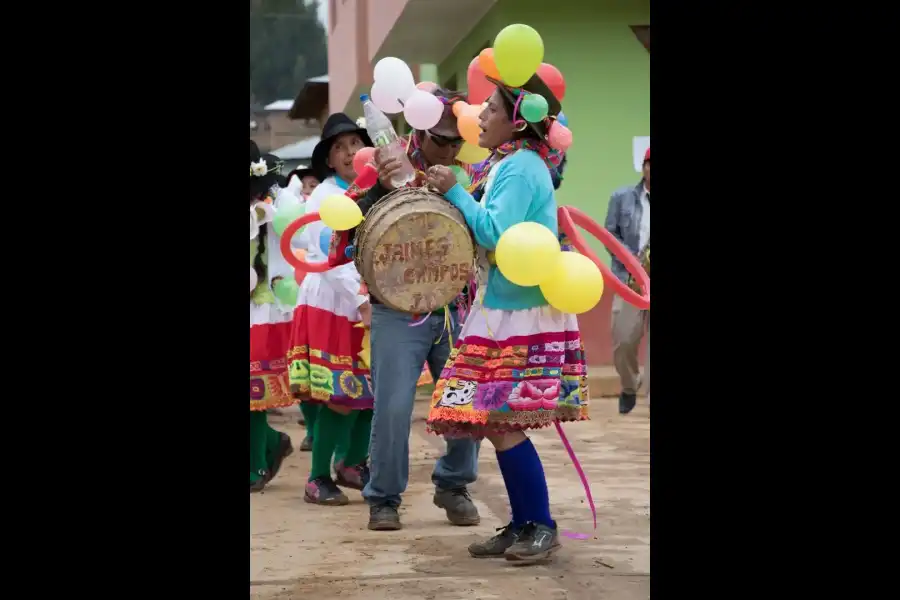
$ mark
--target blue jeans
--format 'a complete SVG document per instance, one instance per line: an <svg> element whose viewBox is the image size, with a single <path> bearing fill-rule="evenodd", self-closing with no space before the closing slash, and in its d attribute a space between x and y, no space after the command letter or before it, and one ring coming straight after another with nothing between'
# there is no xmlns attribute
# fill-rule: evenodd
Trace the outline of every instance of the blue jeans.
<svg viewBox="0 0 900 600"><path fill-rule="evenodd" d="M427 361L432 377L437 381L450 353L449 337L445 329L444 316L431 315L421 326L409 327L413 320L412 315L394 310L379 304L373 304L371 322L371 373L374 389L375 402L370 445L370 480L363 491L364 498L372 505L391 505L397 508L401 503L401 494L407 489L409 472L409 437L417 383L423 364ZM478 443L469 438L447 440L447 453L437 461L432 476L432 481L438 489L456 489L475 482L477 475ZM460 328L457 324L452 333L455 344Z"/></svg>

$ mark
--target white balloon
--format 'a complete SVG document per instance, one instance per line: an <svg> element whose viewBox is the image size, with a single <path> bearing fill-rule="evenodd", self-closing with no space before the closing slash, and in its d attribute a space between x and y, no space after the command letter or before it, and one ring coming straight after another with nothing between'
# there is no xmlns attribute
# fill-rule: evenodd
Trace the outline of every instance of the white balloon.
<svg viewBox="0 0 900 600"><path fill-rule="evenodd" d="M395 57L387 57L378 61L374 69L374 82L385 92L404 103L413 93L416 89L413 75L408 65L403 61Z"/></svg>
<svg viewBox="0 0 900 600"><path fill-rule="evenodd" d="M403 107L398 100L397 97L392 95L381 87L379 83L375 82L372 87L370 96L376 107L386 114L395 114L403 111Z"/></svg>
<svg viewBox="0 0 900 600"><path fill-rule="evenodd" d="M437 97L430 93L418 89L410 97L407 101L404 107L404 117L411 127L417 130L426 130L436 126L440 120L444 110L444 105Z"/></svg>
<svg viewBox="0 0 900 600"><path fill-rule="evenodd" d="M251 265L250 270L250 289L251 293L256 287L258 282L258 277L255 269Z"/></svg>

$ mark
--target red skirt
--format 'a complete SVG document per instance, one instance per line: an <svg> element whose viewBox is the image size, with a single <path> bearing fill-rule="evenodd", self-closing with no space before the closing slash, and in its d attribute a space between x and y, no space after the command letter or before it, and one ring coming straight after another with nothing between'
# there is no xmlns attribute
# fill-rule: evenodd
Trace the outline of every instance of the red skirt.
<svg viewBox="0 0 900 600"><path fill-rule="evenodd" d="M288 360L290 389L295 399L301 402L313 402L328 403L353 409L371 409L374 404L371 379L368 369L360 359L360 355L365 330L347 318L321 308L302 304L294 310Z"/></svg>
<svg viewBox="0 0 900 600"><path fill-rule="evenodd" d="M250 411L260 411L272 408L289 406L295 403L290 391L286 355L289 344L291 331L291 321L279 323L256 324L250 327Z"/></svg>

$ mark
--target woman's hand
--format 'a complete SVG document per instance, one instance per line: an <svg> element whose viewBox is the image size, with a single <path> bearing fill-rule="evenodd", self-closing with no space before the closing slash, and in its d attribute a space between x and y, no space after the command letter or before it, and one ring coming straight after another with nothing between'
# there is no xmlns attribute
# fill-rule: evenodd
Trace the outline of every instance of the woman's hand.
<svg viewBox="0 0 900 600"><path fill-rule="evenodd" d="M377 171L380 184L387 190L392 190L396 188L390 180L402 169L402 164L400 160L393 157L385 156L382 152L383 148L377 148L374 155L374 160Z"/></svg>
<svg viewBox="0 0 900 600"><path fill-rule="evenodd" d="M453 186L457 184L457 180L455 175L447 166L438 165L429 168L427 174L427 184L435 189L442 194L446 194Z"/></svg>
<svg viewBox="0 0 900 600"><path fill-rule="evenodd" d="M366 302L359 307L362 323L368 328L372 327L371 326L371 304L368 302Z"/></svg>

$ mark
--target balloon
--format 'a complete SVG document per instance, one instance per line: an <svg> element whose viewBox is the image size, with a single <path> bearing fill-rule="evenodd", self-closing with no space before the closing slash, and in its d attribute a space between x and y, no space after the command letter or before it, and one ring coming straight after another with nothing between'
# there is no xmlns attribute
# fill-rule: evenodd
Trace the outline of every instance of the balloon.
<svg viewBox="0 0 900 600"><path fill-rule="evenodd" d="M567 127L563 125L557 120L551 126L548 133L548 137L549 145L554 149L564 152L568 150L572 143L572 133Z"/></svg>
<svg viewBox="0 0 900 600"><path fill-rule="evenodd" d="M370 96L376 107L386 114L395 114L403 111L403 105L398 101L397 97L387 89L383 87L376 81L372 87L370 92Z"/></svg>
<svg viewBox="0 0 900 600"><path fill-rule="evenodd" d="M377 180L377 172L375 168L372 164L367 164L363 166L361 171L357 171L357 176L353 183L359 188L364 190L373 186Z"/></svg>
<svg viewBox="0 0 900 600"><path fill-rule="evenodd" d="M365 165L373 161L374 157L375 148L371 147L364 147L355 154L353 158L353 166L354 170L357 174L361 173Z"/></svg>
<svg viewBox="0 0 900 600"><path fill-rule="evenodd" d="M477 105L476 106L468 105L461 110L457 116L457 127L461 136L467 142L473 145L478 145L478 139L482 131L479 122L479 116L481 112L481 107Z"/></svg>
<svg viewBox="0 0 900 600"><path fill-rule="evenodd" d="M304 270L302 270L294 270L294 274L295 280L299 286L307 274ZM306 260L306 251L303 249L293 249L294 256L300 260Z"/></svg>
<svg viewBox="0 0 900 600"><path fill-rule="evenodd" d="M416 130L428 130L437 125L441 118L444 109L444 105L437 97L430 93L420 90L416 90L407 100L404 107L404 116L409 125Z"/></svg>
<svg viewBox="0 0 900 600"><path fill-rule="evenodd" d="M298 298L299 286L295 280L287 279L281 279L275 283L273 290L275 297L282 303L289 306L295 306Z"/></svg>
<svg viewBox="0 0 900 600"><path fill-rule="evenodd" d="M521 222L509 228L501 235L495 250L496 264L503 276L516 285L525 286L538 286L555 263L561 250L557 235L544 225L532 222Z"/></svg>
<svg viewBox="0 0 900 600"><path fill-rule="evenodd" d="M345 195L339 194L335 194L324 199L320 207L319 214L323 223L335 231L345 231L351 229L359 224L363 219L362 213L355 201Z"/></svg>
<svg viewBox="0 0 900 600"><path fill-rule="evenodd" d="M522 24L512 24L501 30L495 39L493 45L495 63L504 83L513 87L522 86L534 75L541 64L544 54L544 45L540 34L532 27Z"/></svg>
<svg viewBox="0 0 900 600"><path fill-rule="evenodd" d="M471 184L471 180L469 176L461 166L454 165L449 168L455 174L457 182L458 183L465 188Z"/></svg>
<svg viewBox="0 0 900 600"><path fill-rule="evenodd" d="M471 108L471 105L470 105L464 101L458 101L452 104L451 109L454 115L458 118L462 114Z"/></svg>
<svg viewBox="0 0 900 600"><path fill-rule="evenodd" d="M522 100L520 106L520 113L525 120L530 123L536 123L541 121L547 116L549 108L547 100L541 94L527 94Z"/></svg>
<svg viewBox="0 0 900 600"><path fill-rule="evenodd" d="M565 81L560 71L555 67L548 63L541 63L536 72L553 93L557 100L562 101L565 95L566 89Z"/></svg>
<svg viewBox="0 0 900 600"><path fill-rule="evenodd" d="M496 66L494 56L494 50L491 48L486 48L479 54L478 63L485 75L499 81L501 78Z"/></svg>
<svg viewBox="0 0 900 600"><path fill-rule="evenodd" d="M439 87L436 83L428 81L423 81L416 84L416 88L423 91L431 93Z"/></svg>
<svg viewBox="0 0 900 600"><path fill-rule="evenodd" d="M557 116L557 121L562 124L562 125L567 127L568 125L568 119L566 115L565 115L561 110Z"/></svg>
<svg viewBox="0 0 900 600"><path fill-rule="evenodd" d="M250 270L250 293L256 288L258 281L258 276L255 269L251 265Z"/></svg>
<svg viewBox="0 0 900 600"><path fill-rule="evenodd" d="M461 147L456 157L457 161L467 164L475 164L485 161L490 155L490 150L466 142Z"/></svg>
<svg viewBox="0 0 900 600"><path fill-rule="evenodd" d="M374 81L383 92L402 102L406 101L416 89L413 75L408 65L401 59L394 57L385 57L377 62L374 68Z"/></svg>
<svg viewBox="0 0 900 600"><path fill-rule="evenodd" d="M279 236L283 235L284 231L289 224L305 214L305 204L294 197L290 197L290 201L285 196L283 200L275 214L273 221L273 226L276 232Z"/></svg>
<svg viewBox="0 0 900 600"><path fill-rule="evenodd" d="M588 311L598 304L604 291L604 282L602 273L595 263L588 257L575 252L568 251L559 253L556 262L540 285L541 292L551 306L564 313L581 314Z"/></svg>
<svg viewBox="0 0 900 600"><path fill-rule="evenodd" d="M324 227L321 231L319 237L319 247L324 255L328 257L331 243L331 239L333 231L328 227Z"/></svg>
<svg viewBox="0 0 900 600"><path fill-rule="evenodd" d="M470 63L467 73L467 86L468 90L467 94L468 100L471 104L478 105L482 103L490 97L496 86L485 78L485 74L479 64L479 57L475 57Z"/></svg>

